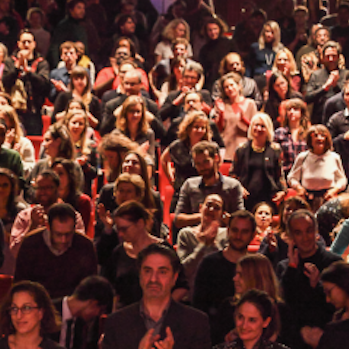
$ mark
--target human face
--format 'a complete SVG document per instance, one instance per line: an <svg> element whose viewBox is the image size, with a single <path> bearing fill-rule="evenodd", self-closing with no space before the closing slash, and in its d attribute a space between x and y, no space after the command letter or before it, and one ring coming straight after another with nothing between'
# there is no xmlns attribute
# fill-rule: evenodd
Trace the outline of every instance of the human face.
<svg viewBox="0 0 349 349"><path fill-rule="evenodd" d="M247 302L245 302L238 308L235 316L235 320L237 333L239 337L243 342L245 347L252 348L258 341L262 335L264 329L268 327L271 319L270 317L264 320L260 312L254 304Z"/></svg>
<svg viewBox="0 0 349 349"><path fill-rule="evenodd" d="M70 103L68 110L70 112L81 111L83 110L82 107L79 102L74 101Z"/></svg>
<svg viewBox="0 0 349 349"><path fill-rule="evenodd" d="M190 88L194 88L196 84L199 80L199 76L197 72L193 71L185 70L183 73L183 86L185 86Z"/></svg>
<svg viewBox="0 0 349 349"><path fill-rule="evenodd" d="M173 51L174 57L186 57L187 53L187 49L185 45L183 44L178 44L174 47Z"/></svg>
<svg viewBox="0 0 349 349"><path fill-rule="evenodd" d="M88 83L87 78L86 76L77 76L72 79L72 81L73 89L77 92L82 95Z"/></svg>
<svg viewBox="0 0 349 349"><path fill-rule="evenodd" d="M127 72L136 69L130 64L123 64L120 66L119 75L120 81L123 86L124 81L124 77Z"/></svg>
<svg viewBox="0 0 349 349"><path fill-rule="evenodd" d="M17 43L19 49L22 50L28 50L31 52L33 52L36 46L36 43L32 34L28 33L23 33Z"/></svg>
<svg viewBox="0 0 349 349"><path fill-rule="evenodd" d="M322 30L318 30L315 36L316 43L321 47L327 42L330 40L329 34L327 30L325 29L320 29Z"/></svg>
<svg viewBox="0 0 349 349"><path fill-rule="evenodd" d="M34 334L40 334L41 321L43 317L43 310L38 308L37 309L38 305L35 301L33 296L29 293L25 291L15 292L12 299L11 308L14 308L18 310L17 313L10 313L12 323L15 329L17 334L23 335ZM23 309L26 307L31 307L32 309L27 314L23 314Z"/></svg>
<svg viewBox="0 0 349 349"><path fill-rule="evenodd" d="M193 124L189 133L189 138L192 144L194 144L202 140L205 135L207 131L207 120L206 120L203 118L198 118Z"/></svg>
<svg viewBox="0 0 349 349"><path fill-rule="evenodd" d="M272 213L269 206L267 205L262 205L258 207L255 213L255 218L257 226L262 230L264 230L271 225L272 219Z"/></svg>
<svg viewBox="0 0 349 349"><path fill-rule="evenodd" d="M294 16L293 16L296 23L296 24L301 25L306 23L308 19L308 16L306 12L302 11L296 11L298 12L294 13Z"/></svg>
<svg viewBox="0 0 349 349"><path fill-rule="evenodd" d="M80 312L79 314L79 318L82 318L85 322L89 322L95 318L101 316L106 311L106 307L104 306L100 306L96 300L89 300Z"/></svg>
<svg viewBox="0 0 349 349"><path fill-rule="evenodd" d="M300 120L302 116L302 113L301 108L296 107L292 106L291 108L287 110L287 117L290 123L298 123Z"/></svg>
<svg viewBox="0 0 349 349"><path fill-rule="evenodd" d="M325 152L326 142L326 135L320 132L313 132L311 135L311 142L313 149L313 151L316 155L320 155L324 153Z"/></svg>
<svg viewBox="0 0 349 349"><path fill-rule="evenodd" d="M286 203L283 210L283 223L286 225L287 222L289 217L290 217L292 213L298 209L300 208L293 202L289 202L291 203Z"/></svg>
<svg viewBox="0 0 349 349"><path fill-rule="evenodd" d="M220 29L218 25L214 23L209 23L208 25L207 23L206 30L207 36L208 36L210 40L217 40L219 37L220 33Z"/></svg>
<svg viewBox="0 0 349 349"><path fill-rule="evenodd" d="M334 305L336 309L341 309L346 307L347 305L348 300L348 296L346 292L335 284L330 282L324 281L322 283L324 292L326 296L326 301Z"/></svg>
<svg viewBox="0 0 349 349"><path fill-rule="evenodd" d="M130 18L128 18L124 24L120 28L123 34L133 34L135 32L136 26L134 21Z"/></svg>
<svg viewBox="0 0 349 349"><path fill-rule="evenodd" d="M189 93L185 98L184 106L184 110L185 112L194 111L198 111L202 110L202 103L199 95L195 93Z"/></svg>
<svg viewBox="0 0 349 349"><path fill-rule="evenodd" d="M229 78L224 81L223 86L224 92L227 97L231 100L235 100L239 95L242 87L233 80L235 79Z"/></svg>
<svg viewBox="0 0 349 349"><path fill-rule="evenodd" d="M203 223L207 224L213 221L216 221L220 219L222 215L223 209L223 202L221 198L217 195L209 195L205 200L204 205L203 203L202 209Z"/></svg>
<svg viewBox="0 0 349 349"><path fill-rule="evenodd" d="M264 38L266 43L272 43L274 40L274 34L270 26L266 26L264 33Z"/></svg>
<svg viewBox="0 0 349 349"><path fill-rule="evenodd" d="M70 12L71 17L77 20L82 20L85 16L85 4L82 2L80 2L75 5L75 6Z"/></svg>
<svg viewBox="0 0 349 349"><path fill-rule="evenodd" d="M1 96L0 97L0 107L4 105L9 105L9 104L6 98Z"/></svg>
<svg viewBox="0 0 349 349"><path fill-rule="evenodd" d="M236 272L234 277L233 278L234 283L235 291L236 294L241 295L247 291L247 286L246 288L245 282L243 278L243 272L242 268L240 264L237 264L236 268Z"/></svg>
<svg viewBox="0 0 349 349"><path fill-rule="evenodd" d="M252 126L252 135L254 139L264 139L266 142L267 136L267 129L264 122L260 117L256 118Z"/></svg>
<svg viewBox="0 0 349 349"><path fill-rule="evenodd" d="M286 53L285 52L281 52L278 56L276 62L277 69L285 74L288 74L290 71L290 62L288 57Z"/></svg>
<svg viewBox="0 0 349 349"><path fill-rule="evenodd" d="M348 109L349 107L349 89L347 86L344 90L343 98L344 98L345 103ZM0 100L1 102L1 97Z"/></svg>
<svg viewBox="0 0 349 349"><path fill-rule="evenodd" d="M118 153L114 151L110 150L105 150L103 156L104 161L106 166L110 168L111 170L115 170L118 168L120 160Z"/></svg>
<svg viewBox="0 0 349 349"><path fill-rule="evenodd" d="M115 52L115 56L114 56L119 63L123 60L130 58L130 49L124 46L120 46Z"/></svg>
<svg viewBox="0 0 349 349"><path fill-rule="evenodd" d="M29 21L31 28L37 29L41 28L42 24L42 18L40 13L38 12L33 12L30 17Z"/></svg>
<svg viewBox="0 0 349 349"><path fill-rule="evenodd" d="M173 74L175 75L176 79L177 82L181 81L182 77L182 74L184 66L184 62L180 62L179 64L173 67Z"/></svg>
<svg viewBox="0 0 349 349"><path fill-rule="evenodd" d="M323 58L323 62L324 64L330 71L338 68L338 64L339 56L337 49L333 47L330 47L325 50Z"/></svg>
<svg viewBox="0 0 349 349"><path fill-rule="evenodd" d="M140 284L143 291L143 296L146 300L153 299L163 300L170 299L171 295L171 291L174 286L178 276L178 273L174 273L170 260L167 257L160 254L151 254L144 260L141 266L140 275Z"/></svg>
<svg viewBox="0 0 349 349"><path fill-rule="evenodd" d="M55 172L56 172L60 179L60 189L67 189L69 186L70 181L69 178L67 171L65 169L62 164L57 164L51 169Z"/></svg>
<svg viewBox="0 0 349 349"><path fill-rule="evenodd" d="M43 177L39 175L36 181L35 186L35 195L36 203L40 204L46 208L50 206L56 202L57 200L57 188L56 186L50 178Z"/></svg>
<svg viewBox="0 0 349 349"><path fill-rule="evenodd" d="M63 252L67 250L72 242L75 232L75 220L68 218L67 220L62 222L58 219L54 219L52 222L51 233L51 243L54 249L55 249L59 252Z"/></svg>
<svg viewBox="0 0 349 349"><path fill-rule="evenodd" d="M60 143L61 145L61 140L60 138L54 139L49 131L44 134L44 138L42 144L46 154L52 158L54 158L57 156L59 149Z"/></svg>
<svg viewBox="0 0 349 349"><path fill-rule="evenodd" d="M229 244L230 248L236 251L242 251L246 250L248 245L249 245L253 238L255 233L252 229L251 222L246 218L241 218L235 217L231 222L228 231L228 236Z"/></svg>
<svg viewBox="0 0 349 349"><path fill-rule="evenodd" d="M240 73L242 68L242 63L240 57L236 55L230 55L227 61L226 65L229 72L233 71L234 72Z"/></svg>
<svg viewBox="0 0 349 349"><path fill-rule="evenodd" d="M141 82L137 74L136 75L134 70L127 72L124 77L124 88L127 96L134 95L138 95L140 91L141 87Z"/></svg>
<svg viewBox="0 0 349 349"><path fill-rule="evenodd" d="M281 76L276 79L274 84L273 87L275 91L282 100L284 100L288 91L288 84L286 79L282 76Z"/></svg>
<svg viewBox="0 0 349 349"><path fill-rule="evenodd" d="M139 160L136 154L132 153L126 156L122 164L122 172L127 172L131 174L136 174L141 175L141 165Z"/></svg>
<svg viewBox="0 0 349 349"><path fill-rule="evenodd" d="M119 47L125 47L129 50L131 50L131 47L129 41L125 39L123 39L119 41Z"/></svg>
<svg viewBox="0 0 349 349"><path fill-rule="evenodd" d="M142 104L138 103L134 105L131 105L128 109L126 114L127 122L128 126L134 125L138 125L140 122L142 118L143 109L142 108Z"/></svg>
<svg viewBox="0 0 349 349"><path fill-rule="evenodd" d="M293 241L298 250L301 257L304 258L312 256L316 251L316 233L315 228L312 221L310 217L306 216L304 217L300 217L292 220L290 226L290 234Z"/></svg>
<svg viewBox="0 0 349 349"><path fill-rule="evenodd" d="M181 38L185 37L186 33L186 28L184 24L183 23L179 23L175 29L175 38Z"/></svg>
<svg viewBox="0 0 349 349"><path fill-rule="evenodd" d="M115 199L117 204L120 205L125 202L130 200L134 200L138 199L135 186L131 183L128 183L123 182L119 183L117 188L115 191Z"/></svg>
<svg viewBox="0 0 349 349"><path fill-rule="evenodd" d="M80 113L76 113L70 120L68 126L70 132L74 140L78 140L86 127L86 120L84 114Z"/></svg>
<svg viewBox="0 0 349 349"><path fill-rule="evenodd" d="M75 64L78 58L78 55L76 49L73 47L69 48L64 48L62 49L61 58L65 63L67 66Z"/></svg>
<svg viewBox="0 0 349 349"><path fill-rule="evenodd" d="M7 200L10 195L12 188L12 186L10 180L4 175L0 175L0 197Z"/></svg>
<svg viewBox="0 0 349 349"><path fill-rule="evenodd" d="M193 154L193 158L196 169L199 175L203 177L203 180L208 180L214 177L218 169L218 156L211 158L207 150L205 150L204 153L200 154Z"/></svg>
<svg viewBox="0 0 349 349"><path fill-rule="evenodd" d="M125 218L120 217L116 217L118 218L115 218L115 222L117 229L118 234L120 239L123 241L133 243L139 238L140 233L144 228L144 222L141 218L138 222L132 222Z"/></svg>

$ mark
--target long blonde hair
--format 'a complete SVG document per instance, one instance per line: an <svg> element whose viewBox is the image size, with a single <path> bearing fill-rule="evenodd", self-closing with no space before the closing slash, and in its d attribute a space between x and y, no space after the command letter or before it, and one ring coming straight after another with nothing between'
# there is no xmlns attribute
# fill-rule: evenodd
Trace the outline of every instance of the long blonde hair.
<svg viewBox="0 0 349 349"><path fill-rule="evenodd" d="M6 117L7 117L9 121L12 125L15 130L15 136L14 140L16 144L19 142L21 137L23 137L23 132L21 128L17 112L16 111L13 107L8 105L5 105L1 107L0 114L2 114Z"/></svg>
<svg viewBox="0 0 349 349"><path fill-rule="evenodd" d="M175 35L175 31L176 27L180 24L182 24L185 26L186 30L185 36L184 38L188 40L189 43L190 39L190 28L188 24L184 19L178 18L169 22L162 32L162 38L171 42L176 39Z"/></svg>
<svg viewBox="0 0 349 349"><path fill-rule="evenodd" d="M267 28L268 26L271 29L274 35L274 39L272 43L272 51L277 52L284 47L282 43L281 42L281 33L279 25L277 22L271 20L266 22L263 27L258 40L259 45L259 49L261 50L265 48L265 39L264 35Z"/></svg>

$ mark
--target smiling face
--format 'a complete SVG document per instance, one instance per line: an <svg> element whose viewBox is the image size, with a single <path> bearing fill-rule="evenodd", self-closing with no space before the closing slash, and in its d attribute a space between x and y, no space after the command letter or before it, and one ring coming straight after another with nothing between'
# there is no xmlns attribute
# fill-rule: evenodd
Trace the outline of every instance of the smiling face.
<svg viewBox="0 0 349 349"><path fill-rule="evenodd" d="M262 205L258 207L255 213L255 218L258 229L259 228L263 231L272 224L272 213L270 207L267 205Z"/></svg>
<svg viewBox="0 0 349 349"><path fill-rule="evenodd" d="M290 70L290 61L286 53L287 52L281 52L278 56L276 60L276 66L278 70L284 73L286 72L287 74Z"/></svg>
<svg viewBox="0 0 349 349"><path fill-rule="evenodd" d="M36 180L35 187L35 202L40 204L46 208L50 207L51 205L57 201L58 196L57 192L57 188L52 179L48 177L43 177L39 175Z"/></svg>
<svg viewBox="0 0 349 349"><path fill-rule="evenodd" d="M79 139L86 127L86 120L84 114L80 113L77 113L70 119L68 124L68 128L72 136L75 141Z"/></svg>
<svg viewBox="0 0 349 349"><path fill-rule="evenodd" d="M252 127L252 131L251 133L253 138L256 139L261 139L265 141L267 140L268 135L266 126L263 120L259 117L257 117L254 121L251 127Z"/></svg>
<svg viewBox="0 0 349 349"><path fill-rule="evenodd" d="M131 105L128 109L126 114L127 122L128 126L134 125L138 125L140 122L142 118L143 109L142 108L142 104L138 103L134 105Z"/></svg>
<svg viewBox="0 0 349 349"><path fill-rule="evenodd" d="M179 23L176 27L174 31L175 33L175 38L184 38L186 34L186 28L184 24L183 23Z"/></svg>
<svg viewBox="0 0 349 349"><path fill-rule="evenodd" d="M87 78L86 76L77 76L72 79L72 81L73 89L80 94L82 94L86 88L86 87L88 83Z"/></svg>
<svg viewBox="0 0 349 349"><path fill-rule="evenodd" d="M126 172L132 174L136 174L141 175L142 170L141 169L141 164L136 154L132 153L129 153L125 158L122 164L122 172Z"/></svg>
<svg viewBox="0 0 349 349"><path fill-rule="evenodd" d="M321 132L313 132L311 135L311 142L313 150L313 151L316 155L320 155L324 153L326 148L326 135Z"/></svg>
<svg viewBox="0 0 349 349"><path fill-rule="evenodd" d="M282 76L281 76L276 79L274 84L273 87L275 91L282 100L284 100L288 91L288 83L286 79Z"/></svg>
<svg viewBox="0 0 349 349"><path fill-rule="evenodd" d="M52 158L55 158L57 155L59 151L60 143L61 145L61 140L60 138L54 139L49 131L44 134L44 138L42 144L46 154Z"/></svg>
<svg viewBox="0 0 349 349"><path fill-rule="evenodd" d="M244 302L237 310L235 316L236 330L239 337L243 342L246 347L252 348L262 335L264 329L269 325L271 318L268 318L264 320L260 312L254 304L248 302Z"/></svg>
<svg viewBox="0 0 349 349"><path fill-rule="evenodd" d="M208 224L213 221L217 221L222 217L223 209L223 201L220 196L213 194L208 196L207 196L201 208L203 224L205 225Z"/></svg>
<svg viewBox="0 0 349 349"><path fill-rule="evenodd" d="M205 135L207 131L207 120L204 118L198 118L192 125L189 134L189 138L191 142L191 144L194 144L202 140Z"/></svg>
<svg viewBox="0 0 349 349"><path fill-rule="evenodd" d="M213 23L209 23L208 25L207 23L206 30L207 36L208 36L210 40L215 40L219 38L220 32L220 28L217 24Z"/></svg>
<svg viewBox="0 0 349 349"><path fill-rule="evenodd" d="M31 294L25 291L15 292L12 299L11 308L17 308L17 313L11 313L11 320L14 327L17 333L23 335L35 334L39 335L40 331L41 323L43 316L43 310L35 308L38 306ZM32 308L27 314L23 314L23 310L25 307Z"/></svg>
<svg viewBox="0 0 349 349"><path fill-rule="evenodd" d="M239 96L241 89L241 85L240 85L233 80L235 79L229 78L224 81L223 86L224 92L228 99L229 98L230 100L234 100Z"/></svg>

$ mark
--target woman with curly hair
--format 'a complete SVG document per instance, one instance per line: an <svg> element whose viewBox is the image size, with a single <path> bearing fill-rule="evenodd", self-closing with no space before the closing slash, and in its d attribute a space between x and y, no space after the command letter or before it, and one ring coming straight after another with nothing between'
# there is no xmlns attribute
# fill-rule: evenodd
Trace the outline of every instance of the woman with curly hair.
<svg viewBox="0 0 349 349"><path fill-rule="evenodd" d="M0 339L0 347L6 349L17 349L25 347L49 349L63 349L63 347L48 338L49 334L54 333L59 331L60 322L56 311L48 293L42 285L36 282L26 281L22 281L13 285L8 296L2 306L0 316L1 321L0 326L0 333L5 336Z"/></svg>

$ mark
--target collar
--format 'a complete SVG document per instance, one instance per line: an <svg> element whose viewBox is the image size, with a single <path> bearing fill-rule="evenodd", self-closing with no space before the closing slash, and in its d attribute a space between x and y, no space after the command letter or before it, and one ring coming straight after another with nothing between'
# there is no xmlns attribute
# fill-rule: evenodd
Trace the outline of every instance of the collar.
<svg viewBox="0 0 349 349"><path fill-rule="evenodd" d="M68 305L68 296L66 296L63 298L62 305L62 323L66 322L67 320L74 319L73 315L72 314Z"/></svg>
<svg viewBox="0 0 349 349"><path fill-rule="evenodd" d="M212 188L220 186L223 184L223 177L221 173L219 172L218 171L219 178L217 182L212 185L205 185L204 181L203 183L203 179L202 176L199 184L199 188L201 189L206 188Z"/></svg>
<svg viewBox="0 0 349 349"><path fill-rule="evenodd" d="M57 251L53 246L51 242L51 235L48 229L45 229L43 232L43 238L45 243L49 249L55 256L59 256L64 254L67 250L61 251ZM70 244L68 248L69 248L73 245L72 244L73 239L72 239Z"/></svg>
<svg viewBox="0 0 349 349"><path fill-rule="evenodd" d="M150 315L144 304L143 297L140 302L140 315L144 318L146 318L152 321L152 322L156 322L150 317ZM159 321L158 322L162 320L167 315L169 308L171 304L171 298L168 303L164 309L162 313L162 315Z"/></svg>

